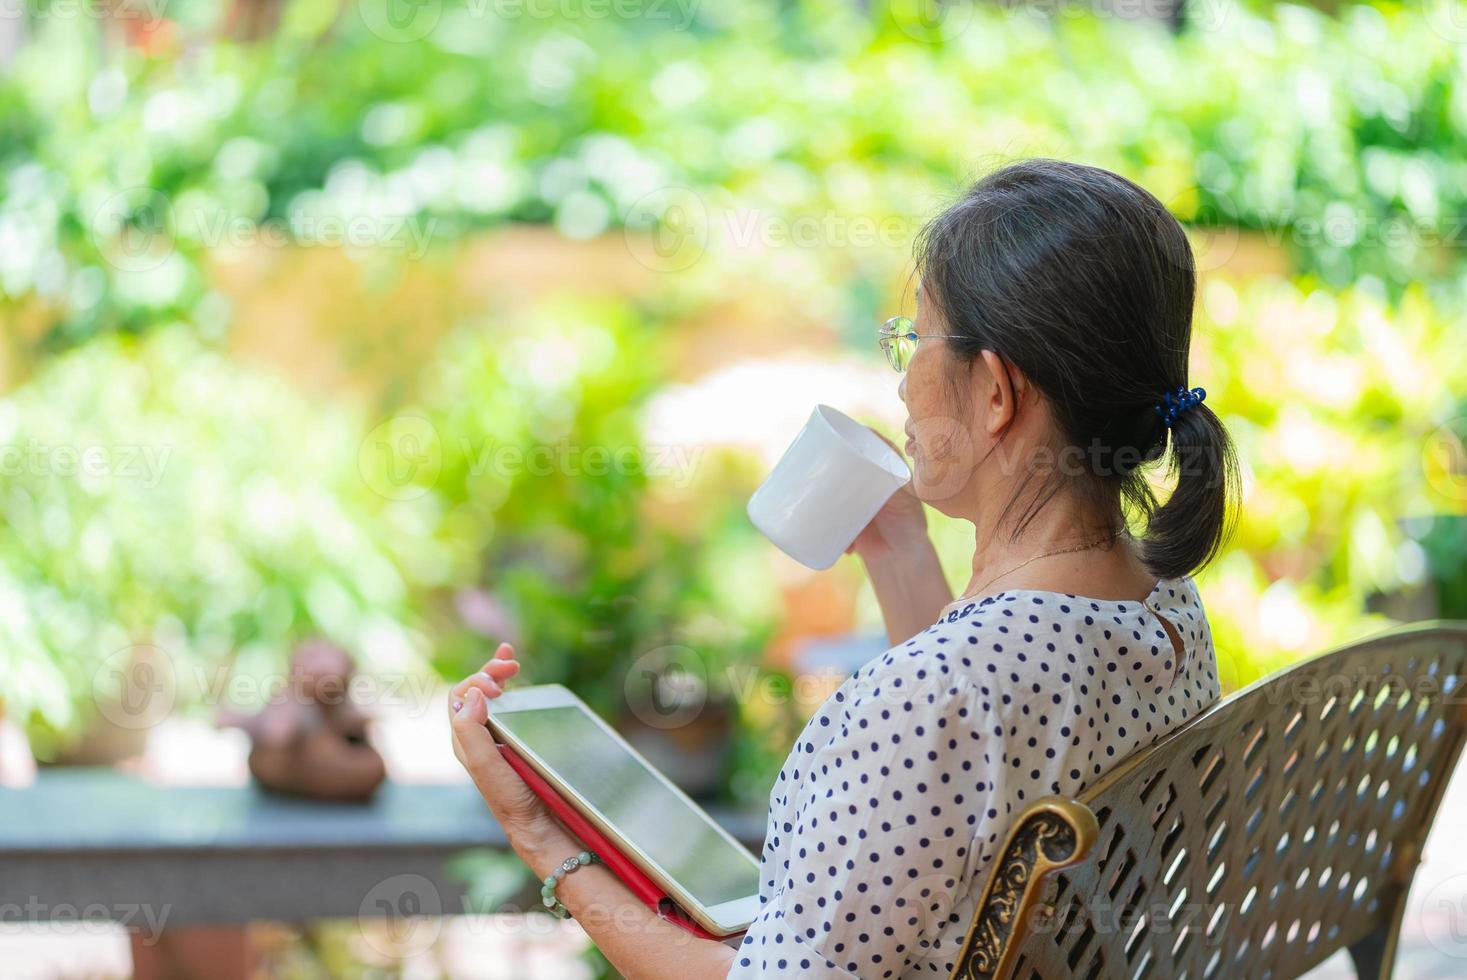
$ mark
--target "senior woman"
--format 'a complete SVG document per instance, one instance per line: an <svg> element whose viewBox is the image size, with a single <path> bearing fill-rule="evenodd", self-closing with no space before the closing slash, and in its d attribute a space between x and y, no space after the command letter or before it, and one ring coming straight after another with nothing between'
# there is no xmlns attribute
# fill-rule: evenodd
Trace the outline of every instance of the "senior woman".
<svg viewBox="0 0 1467 980"><path fill-rule="evenodd" d="M995 171L929 224L919 240L916 316L883 326L880 342L901 379L913 483L885 506L853 544L871 576L893 646L847 679L808 720L772 789L761 866L760 913L740 941L701 940L654 916L603 866L568 875L556 893L613 965L629 978L940 977L950 973L988 870L1011 822L1030 801L1048 794L1076 795L1126 757L1180 725L1220 695L1210 629L1191 575L1213 558L1225 536L1238 476L1226 429L1187 380L1196 271L1183 229L1150 192L1111 172L1078 164L1034 159ZM509 646L455 690L453 745L521 857L542 877L580 847L500 758L484 725L488 703L518 666ZM975 526L975 548L968 587L954 600L926 531L924 503ZM1154 496L1143 467L1161 462L1175 484L1163 504Z"/></svg>

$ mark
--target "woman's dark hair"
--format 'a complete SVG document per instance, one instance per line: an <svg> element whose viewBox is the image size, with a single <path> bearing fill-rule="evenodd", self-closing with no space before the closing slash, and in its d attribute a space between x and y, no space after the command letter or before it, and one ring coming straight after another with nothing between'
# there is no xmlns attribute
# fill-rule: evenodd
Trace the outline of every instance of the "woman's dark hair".
<svg viewBox="0 0 1467 980"><path fill-rule="evenodd" d="M916 245L923 304L934 303L945 322L950 346L965 364L986 348L1011 361L1046 398L1063 437L1086 462L1073 473L1058 467L1012 524L1015 537L1068 480L1118 529L1128 508L1146 525L1141 555L1149 571L1162 579L1188 574L1210 562L1229 532L1239 479L1235 450L1221 421L1205 402L1182 412L1169 430L1154 409L1167 393L1186 388L1196 276L1191 247L1179 223L1153 195L1131 181L1101 168L1040 158L1007 166L978 181L962 198L926 225ZM1174 492L1160 506L1139 467L1164 458L1170 433L1169 475L1177 478ZM1009 502L1010 512L1028 483L1026 479Z"/></svg>

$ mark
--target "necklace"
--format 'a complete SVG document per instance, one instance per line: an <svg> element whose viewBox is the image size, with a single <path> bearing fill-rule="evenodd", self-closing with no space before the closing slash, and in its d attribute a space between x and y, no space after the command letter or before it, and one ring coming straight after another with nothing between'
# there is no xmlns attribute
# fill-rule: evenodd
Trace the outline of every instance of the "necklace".
<svg viewBox="0 0 1467 980"><path fill-rule="evenodd" d="M1115 531L1094 542L1046 552L1031 557L989 579L979 587L967 592L948 605L953 605L980 594L999 579L1016 571L1035 561L1048 557L1094 549L1112 543L1120 535L1120 531Z"/></svg>

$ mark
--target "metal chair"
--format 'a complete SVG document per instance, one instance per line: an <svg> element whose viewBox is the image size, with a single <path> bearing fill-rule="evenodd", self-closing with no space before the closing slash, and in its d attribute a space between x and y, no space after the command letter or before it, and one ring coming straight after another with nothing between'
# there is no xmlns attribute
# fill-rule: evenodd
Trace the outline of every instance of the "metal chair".
<svg viewBox="0 0 1467 980"><path fill-rule="evenodd" d="M993 867L952 977L959 978L1182 980L1294 978L1346 947L1361 978L1389 978L1404 907L1423 844L1467 735L1467 623L1433 622L1397 629L1282 671L1227 697L1151 747L1126 760L1076 800L1050 798L1033 803L1016 821Z"/></svg>

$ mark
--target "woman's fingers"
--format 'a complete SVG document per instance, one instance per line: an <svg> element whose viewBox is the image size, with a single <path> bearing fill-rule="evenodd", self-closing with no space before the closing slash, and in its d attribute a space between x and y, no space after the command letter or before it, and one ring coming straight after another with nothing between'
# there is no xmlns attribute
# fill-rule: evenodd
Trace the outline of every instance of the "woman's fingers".
<svg viewBox="0 0 1467 980"><path fill-rule="evenodd" d="M514 658L514 649L509 643L501 643L490 660L485 662L483 668L453 686L449 698L450 717L453 731L453 745L455 754L466 767L505 765L494 748L492 738L485 727L488 715L488 701L501 695L506 681L518 673L520 665ZM484 744L492 756L483 753Z"/></svg>
<svg viewBox="0 0 1467 980"><path fill-rule="evenodd" d="M450 706L450 723L455 754L477 783L486 779L492 785L498 766L507 766L500 756L492 735L487 727L488 701L474 690L463 698L458 707Z"/></svg>
<svg viewBox="0 0 1467 980"><path fill-rule="evenodd" d="M545 805L503 758L491 732L487 727L488 701L476 687L470 687L457 709L450 705L450 723L454 752L472 778L476 786L500 822L507 827L531 825L549 814Z"/></svg>
<svg viewBox="0 0 1467 980"><path fill-rule="evenodd" d="M486 674L495 680L502 681L512 676L518 672L520 666L517 660L508 659L492 659L484 664L480 672Z"/></svg>
<svg viewBox="0 0 1467 980"><path fill-rule="evenodd" d="M513 646L502 642L497 649L493 658L485 662L481 669L458 683L452 689L452 699L461 702L471 688L480 690L487 698L494 698L503 693L505 683L519 672L520 664L514 658Z"/></svg>
<svg viewBox="0 0 1467 980"><path fill-rule="evenodd" d="M900 456L905 460L906 458L902 447L898 446L894 441L872 427L868 426L875 434L885 442ZM905 493L914 498L916 497L916 489L914 485L915 480L909 480L898 489L897 493Z"/></svg>
<svg viewBox="0 0 1467 980"><path fill-rule="evenodd" d="M464 701L468 692L472 689L476 689L489 698L496 698L503 692L503 688L498 681L481 671L469 676L455 685L451 692L454 700Z"/></svg>

